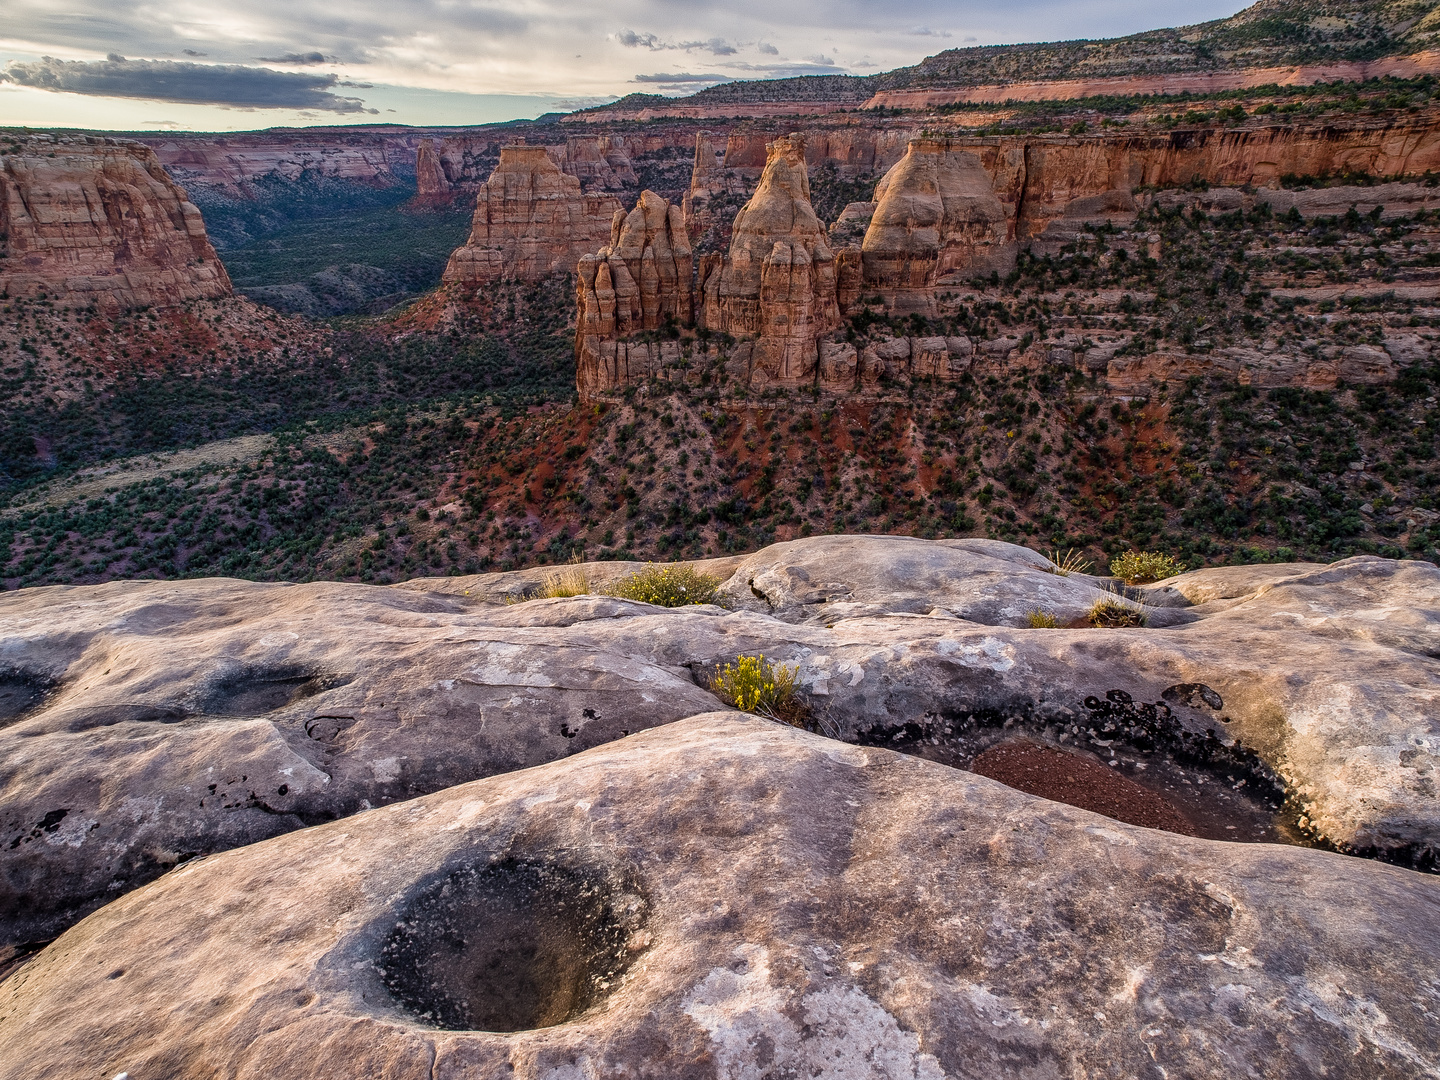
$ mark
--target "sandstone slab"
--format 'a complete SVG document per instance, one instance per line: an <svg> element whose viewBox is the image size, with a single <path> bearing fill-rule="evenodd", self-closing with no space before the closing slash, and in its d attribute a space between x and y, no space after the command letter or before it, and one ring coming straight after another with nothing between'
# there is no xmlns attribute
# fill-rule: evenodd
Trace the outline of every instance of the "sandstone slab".
<svg viewBox="0 0 1440 1080"><path fill-rule="evenodd" d="M1150 625L1132 629L1029 629L1027 613L1038 608L1072 624L1104 593L1101 579L1053 574L1041 555L999 542L827 536L777 545L740 560L716 560L727 608L666 609L599 596L499 604L525 594L543 572L411 583L405 588L200 581L23 590L0 598L0 771L0 908L7 943L46 939L85 913L182 861L502 772L529 767L719 706L706 687L717 666L751 654L794 667L815 728L843 741L890 746L959 766L1014 733L1099 755L1133 779L1169 760L1193 764L1215 799L1279 798L1314 839L1421 867L1435 864L1440 828L1435 769L1440 759L1440 571L1428 564L1357 557L1335 564L1204 571L1130 593Z"/></svg>
<svg viewBox="0 0 1440 1080"><path fill-rule="evenodd" d="M739 714L707 714L628 738L568 760L465 785L192 863L90 915L0 985L0 1077L306 1077L730 1078L786 1075L933 1080L948 1076L1425 1077L1440 1069L1436 878L1314 850L1198 840L1131 826L1029 796L986 779L880 749L851 747Z"/></svg>

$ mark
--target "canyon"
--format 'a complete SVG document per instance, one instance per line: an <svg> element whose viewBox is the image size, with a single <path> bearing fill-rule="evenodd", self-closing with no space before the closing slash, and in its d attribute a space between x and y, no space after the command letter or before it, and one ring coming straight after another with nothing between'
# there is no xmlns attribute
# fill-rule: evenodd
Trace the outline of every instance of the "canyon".
<svg viewBox="0 0 1440 1080"><path fill-rule="evenodd" d="M1279 185L1285 176L1418 177L1440 170L1440 130L1430 118L1316 127L1253 125L1244 130L1178 131L1163 135L1130 135L916 138L877 184L873 204L851 204L828 237L811 208L807 174L812 160L855 159L828 142L814 154L800 132L769 142L767 164L754 194L735 218L728 253L700 256L694 296L697 328L743 340L729 357L752 387L816 385L844 393L911 376L954 378L967 368L975 345L965 336L908 336L867 344L839 338L840 321L860 311L862 294L896 315L941 316L941 298L985 288L975 282L1011 274L1021 256L1059 255L1098 228L1118 232L1109 247L1133 257L1150 258L1159 236L1128 231L1147 209L1181 205L1312 217L1354 211L1396 217L1440 205L1440 192L1422 181L1286 190ZM577 384L585 397L620 388L689 364L681 344L627 339L657 326L592 320L584 287L578 309L584 329L577 338ZM711 202L742 187L746 146L727 146L723 167L709 139L700 135L685 216L696 233ZM1242 366L1256 385L1307 385L1394 378L1395 365L1269 363L1257 353ZM1117 385L1134 385L1140 373L1192 373L1206 365L1157 359L1119 365L1110 378ZM860 239L832 252L829 238ZM1049 353L1067 352L1063 338Z"/></svg>
<svg viewBox="0 0 1440 1080"><path fill-rule="evenodd" d="M1265 0L1231 20L1115 41L951 50L894 73L722 85L686 100L639 95L569 116L473 128L354 128L116 139L0 133L0 1080L242 1076L570 1080L1144 1076L1434 1077L1440 1070L1440 801L1440 665L1440 86L1422 77L1440 18L1367 0L1339 8ZM1162 99L1030 100L1152 88ZM1327 87L1320 73L1422 75Z"/></svg>

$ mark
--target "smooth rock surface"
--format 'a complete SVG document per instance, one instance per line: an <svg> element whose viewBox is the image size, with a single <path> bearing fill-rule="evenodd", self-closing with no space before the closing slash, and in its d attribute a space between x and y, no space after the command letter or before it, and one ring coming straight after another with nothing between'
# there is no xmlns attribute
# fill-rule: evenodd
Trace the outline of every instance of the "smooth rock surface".
<svg viewBox="0 0 1440 1080"><path fill-rule="evenodd" d="M99 904L149 880L176 862L508 770L533 766L647 728L719 707L705 687L717 666L754 653L794 667L817 729L847 741L894 746L962 765L1008 732L1115 754L1129 746L1202 764L1221 790L1277 791L1316 838L1416 866L1434 865L1440 829L1435 770L1440 756L1440 571L1430 564L1359 557L1329 566L1251 567L1229 597L1187 607L1188 575L1137 591L1151 625L1145 629L1028 629L1026 613L1039 607L1068 622L1101 596L1099 579L1050 573L1043 556L999 541L817 536L707 565L728 577L719 606L666 609L596 595L505 604L535 587L545 571L418 582L397 589L332 583L286 586L220 580L27 589L0 597L0 706L12 715L0 732L0 943L44 940ZM1237 568L1196 573L1202 591ZM596 563L597 581L624 568Z"/></svg>
<svg viewBox="0 0 1440 1080"><path fill-rule="evenodd" d="M0 1078L136 1077L397 1078L730 1078L780 1076L865 1078L1175 1076L1425 1077L1439 1071L1440 880L1316 850L1198 840L1130 826L1022 794L986 779L882 750L847 746L740 714L707 714L631 737L562 762L480 781L186 865L87 918L0 985ZM463 997L479 1008L517 985L545 1003L578 980L595 989L588 1008L534 1014L557 1025L502 1032L446 1029L435 1020ZM605 949L585 935L597 905L617 949L599 974L583 966ZM456 958L420 989L403 978L414 954ZM510 951L515 939L536 942L533 960ZM474 964L492 954L511 959L504 971ZM503 925L471 918L479 910L505 911Z"/></svg>

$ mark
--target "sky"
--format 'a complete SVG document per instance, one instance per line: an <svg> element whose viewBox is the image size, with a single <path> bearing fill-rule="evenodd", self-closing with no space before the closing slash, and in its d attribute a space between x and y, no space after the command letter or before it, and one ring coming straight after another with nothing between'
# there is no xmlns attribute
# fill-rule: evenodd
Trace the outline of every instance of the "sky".
<svg viewBox="0 0 1440 1080"><path fill-rule="evenodd" d="M376 123L455 125L490 123L597 105L636 91L678 96L729 80L816 74L872 74L904 66L946 49L1015 42L1107 37L1228 16L1246 5L1230 0L1014 0L1002 5L978 0L727 0L723 2L642 0L361 0L0 0L0 126L73 127L105 130L249 130L277 126Z"/></svg>

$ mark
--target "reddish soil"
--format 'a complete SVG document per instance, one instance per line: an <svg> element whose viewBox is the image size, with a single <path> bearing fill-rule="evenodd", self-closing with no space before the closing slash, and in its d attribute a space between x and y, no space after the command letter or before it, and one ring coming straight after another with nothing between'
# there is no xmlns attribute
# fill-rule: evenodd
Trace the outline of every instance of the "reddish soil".
<svg viewBox="0 0 1440 1080"><path fill-rule="evenodd" d="M1181 810L1161 795L1119 774L1116 770L1093 759L1020 740L995 746L978 755L970 766L972 771L1031 794L1105 815L1130 824L1194 836L1202 835Z"/></svg>

